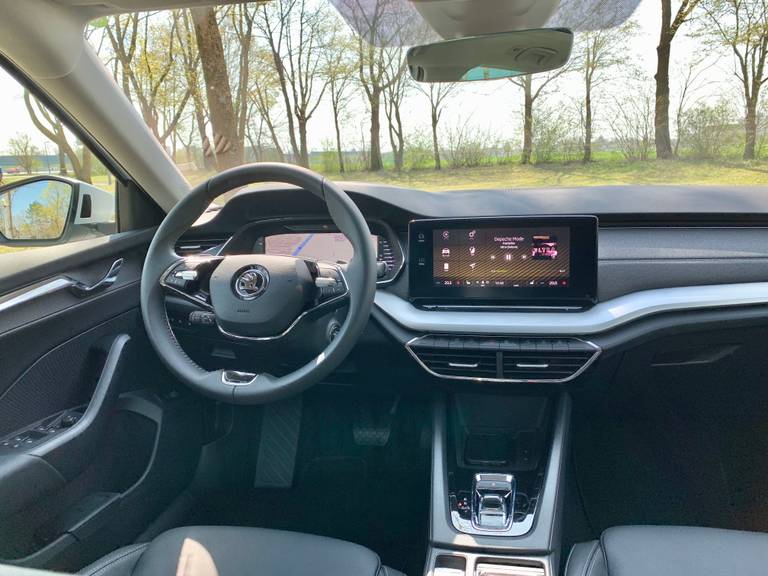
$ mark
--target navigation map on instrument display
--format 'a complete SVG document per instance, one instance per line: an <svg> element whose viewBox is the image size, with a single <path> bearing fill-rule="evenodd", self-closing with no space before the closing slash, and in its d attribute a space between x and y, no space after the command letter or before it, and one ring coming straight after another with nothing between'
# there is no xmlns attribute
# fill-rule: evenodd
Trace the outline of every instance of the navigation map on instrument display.
<svg viewBox="0 0 768 576"><path fill-rule="evenodd" d="M265 253L269 255L298 256L315 260L338 261L348 262L354 254L353 248L347 237L340 233L321 232L323 233L304 233L282 234L267 236L265 240ZM372 235L373 242L377 242L377 236Z"/></svg>

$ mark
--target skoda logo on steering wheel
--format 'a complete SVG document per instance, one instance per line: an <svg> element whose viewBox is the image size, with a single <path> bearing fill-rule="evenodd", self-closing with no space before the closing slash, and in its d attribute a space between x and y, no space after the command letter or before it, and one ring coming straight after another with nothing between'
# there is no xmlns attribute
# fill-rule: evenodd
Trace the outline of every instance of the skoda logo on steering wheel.
<svg viewBox="0 0 768 576"><path fill-rule="evenodd" d="M242 300L252 300L263 294L269 283L269 275L267 270L261 266L255 265L240 272L236 278L233 286L235 294Z"/></svg>

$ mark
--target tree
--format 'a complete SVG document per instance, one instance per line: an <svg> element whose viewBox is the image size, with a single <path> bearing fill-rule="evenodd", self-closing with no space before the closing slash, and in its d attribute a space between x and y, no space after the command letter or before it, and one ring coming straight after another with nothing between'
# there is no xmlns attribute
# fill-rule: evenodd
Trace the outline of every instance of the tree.
<svg viewBox="0 0 768 576"><path fill-rule="evenodd" d="M425 95L429 98L430 106L430 112L434 165L436 170L441 170L442 167L438 134L438 127L446 102L455 91L459 84L457 83L429 83L427 89L417 83L417 88Z"/></svg>
<svg viewBox="0 0 768 576"><path fill-rule="evenodd" d="M637 78L627 85L625 95L614 99L613 107L608 122L613 134L613 138L626 160L633 161L644 161L649 159L654 143L654 97L650 86L641 78Z"/></svg>
<svg viewBox="0 0 768 576"><path fill-rule="evenodd" d="M253 58L254 74L258 79L251 91L251 98L259 117L259 128L260 134L265 125L269 133L279 161L285 161L285 155L278 136L278 130L277 119L273 111L281 95L277 73L272 64L272 56L270 51L258 49ZM252 135L249 130L249 140ZM249 123L250 129L253 123Z"/></svg>
<svg viewBox="0 0 768 576"><path fill-rule="evenodd" d="M38 148L33 144L29 134L23 133L18 133L9 139L8 144L10 155L14 157L17 163L24 169L27 174L31 174L36 166L39 153Z"/></svg>
<svg viewBox="0 0 768 576"><path fill-rule="evenodd" d="M383 169L380 138L381 127L380 122L381 99L384 93L398 78L398 74L386 73L392 66L391 58L397 58L404 68L406 63L397 50L388 50L386 46L398 46L400 38L412 23L412 14L403 9L404 3L399 3L395 0L375 0L375 4L364 6L361 0L339 0L344 3L357 32L357 59L358 79L366 97L370 115L369 170L376 171Z"/></svg>
<svg viewBox="0 0 768 576"><path fill-rule="evenodd" d="M340 127L341 118L350 103L351 95L356 69L354 60L349 56L354 50L355 43L353 38L345 34L334 33L328 44L325 54L324 74L327 80L329 98L333 115L336 140L336 149L339 173L345 173L345 166Z"/></svg>
<svg viewBox="0 0 768 576"><path fill-rule="evenodd" d="M766 67L766 59L768 55L768 0L710 0L704 6L712 25L709 29L732 51L735 61L735 74L741 85L745 108L745 117L744 121L745 137L743 157L746 161L756 158L757 126L757 109L760 99L760 90L768 78Z"/></svg>
<svg viewBox="0 0 768 576"><path fill-rule="evenodd" d="M78 156L76 149L69 141L64 127L57 117L51 114L44 105L30 95L29 90L24 90L24 102L30 118L37 129L47 138L57 146L59 154L59 172L62 176L67 174L67 168L66 159L68 158L77 179L88 183L92 183L92 174L90 158L90 151L82 146L82 154Z"/></svg>
<svg viewBox="0 0 768 576"><path fill-rule="evenodd" d="M655 113L654 118L656 158L667 159L672 157L673 153L669 125L670 90L669 71L672 42L680 27L689 19L701 0L682 0L673 19L672 14L672 0L661 0L662 14L659 41L657 48L657 69L654 77L656 82L655 95Z"/></svg>
<svg viewBox="0 0 768 576"><path fill-rule="evenodd" d="M205 82L208 106L213 133L213 141L210 149L215 155L218 167L221 170L243 164L243 150L240 137L237 131L237 122L227 64L225 57L221 33L217 21L215 7L192 7L190 9Z"/></svg>
<svg viewBox="0 0 768 576"><path fill-rule="evenodd" d="M595 90L610 77L607 73L610 69L625 61L624 47L628 38L632 34L634 26L626 25L618 28L599 29L585 32L580 36L573 59L582 76L584 87L583 123L584 135L582 161L586 163L592 161L593 115Z"/></svg>
<svg viewBox="0 0 768 576"><path fill-rule="evenodd" d="M329 12L323 3L310 4L310 0L276 0L260 5L257 25L271 52L285 107L290 143L297 162L304 167L309 165L307 130L308 123L321 101L327 85L327 79L322 77L324 58L325 40L329 30Z"/></svg>
<svg viewBox="0 0 768 576"><path fill-rule="evenodd" d="M189 90L193 108L193 115L201 143L204 148L210 147L209 139L207 133L207 104L202 91L200 87L202 83L200 76L200 55L196 44L194 26L191 21L191 15L187 9L173 11L173 17L176 21L175 29L179 45L179 51L181 58L181 63ZM213 157L203 155L204 168L213 169Z"/></svg>
<svg viewBox="0 0 768 576"><path fill-rule="evenodd" d="M700 80L703 74L709 70L712 66L713 62L703 66L706 56L692 60L687 63L677 76L678 80L677 97L677 105L675 108L675 131L678 135L673 149L673 153L676 157L680 148L680 143L681 135L686 129L685 121L690 118L686 113L691 103L691 99L694 95L697 89L701 87Z"/></svg>
<svg viewBox="0 0 768 576"><path fill-rule="evenodd" d="M534 79L533 75L529 74L513 78L509 78L511 82L523 90L524 103L523 110L523 142L521 158L521 164L526 165L531 163L533 148L533 132L534 104L541 97L547 93L547 89L557 78L570 71L570 67L567 65L545 74L537 74Z"/></svg>
<svg viewBox="0 0 768 576"><path fill-rule="evenodd" d="M393 155L395 170L399 172L403 170L405 141L401 112L401 108L409 87L409 76L405 74L405 68L403 64L405 55L403 49L398 46L385 49L396 53L386 59L388 64L385 74L385 88L383 93L385 108L385 115L387 119L389 137Z"/></svg>
<svg viewBox="0 0 768 576"><path fill-rule="evenodd" d="M115 15L104 27L112 48L123 91L129 99L136 102L143 119L161 145L165 148L167 139L173 134L186 106L191 91L188 83L179 78L179 69L176 58L177 44L176 27L179 21L174 17L169 22L150 23L149 14L130 13L123 15Z"/></svg>

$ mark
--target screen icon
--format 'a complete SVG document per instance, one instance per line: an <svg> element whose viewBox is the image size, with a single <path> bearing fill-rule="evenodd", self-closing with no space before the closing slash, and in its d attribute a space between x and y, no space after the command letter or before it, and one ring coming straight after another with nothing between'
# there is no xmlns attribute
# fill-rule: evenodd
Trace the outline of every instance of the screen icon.
<svg viewBox="0 0 768 576"><path fill-rule="evenodd" d="M443 269L444 271L448 271L449 269L449 263L447 262L446 261L443 265Z"/></svg>

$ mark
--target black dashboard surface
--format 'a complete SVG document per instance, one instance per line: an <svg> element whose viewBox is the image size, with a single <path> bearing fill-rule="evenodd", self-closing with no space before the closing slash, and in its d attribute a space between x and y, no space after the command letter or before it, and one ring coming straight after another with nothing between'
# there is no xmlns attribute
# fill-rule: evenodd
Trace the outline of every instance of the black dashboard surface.
<svg viewBox="0 0 768 576"><path fill-rule="evenodd" d="M409 220L427 217L592 214L599 217L598 301L633 292L655 288L768 281L768 214L761 212L768 208L768 193L757 187L722 188L702 187L596 187L572 189L427 192L387 186L347 183L345 188L367 218L387 223L399 240L403 253L407 253L407 229ZM240 229L252 223L277 218L328 217L323 201L300 189L283 184L240 192L204 223L194 227L183 237L183 242L207 246L221 245ZM385 289L406 298L408 286L407 265Z"/></svg>

